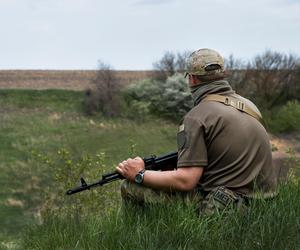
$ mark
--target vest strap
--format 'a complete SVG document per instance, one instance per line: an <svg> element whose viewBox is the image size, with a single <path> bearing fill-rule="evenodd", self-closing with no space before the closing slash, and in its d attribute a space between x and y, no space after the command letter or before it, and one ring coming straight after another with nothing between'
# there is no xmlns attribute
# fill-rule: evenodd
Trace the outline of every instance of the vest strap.
<svg viewBox="0 0 300 250"><path fill-rule="evenodd" d="M253 109L246 105L246 103L234 97L225 96L221 95L213 94L205 97L202 101L214 101L222 103L225 105L234 107L235 108L242 112L243 112L253 117L259 121L262 125L264 125L262 117L259 113L253 110Z"/></svg>

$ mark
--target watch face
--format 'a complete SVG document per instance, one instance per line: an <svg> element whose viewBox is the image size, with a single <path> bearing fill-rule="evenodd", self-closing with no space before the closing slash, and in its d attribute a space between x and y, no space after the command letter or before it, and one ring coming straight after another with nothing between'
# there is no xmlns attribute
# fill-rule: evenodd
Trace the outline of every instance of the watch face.
<svg viewBox="0 0 300 250"><path fill-rule="evenodd" d="M135 177L135 182L139 184L142 183L143 179L143 175L140 173L138 173Z"/></svg>

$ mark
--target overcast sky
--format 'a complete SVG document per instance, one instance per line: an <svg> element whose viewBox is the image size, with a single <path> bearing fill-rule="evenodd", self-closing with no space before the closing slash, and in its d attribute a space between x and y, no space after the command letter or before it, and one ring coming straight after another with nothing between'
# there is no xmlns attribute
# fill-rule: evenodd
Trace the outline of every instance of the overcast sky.
<svg viewBox="0 0 300 250"><path fill-rule="evenodd" d="M18 0L0 0L0 69L95 69L99 59L111 65L116 69L125 70L131 70L152 69L152 63L158 60L167 51L178 51L193 50L206 47L216 49L226 57L232 54L238 58L250 59L268 49L274 50L279 52L300 54L300 0L167 0Z"/></svg>

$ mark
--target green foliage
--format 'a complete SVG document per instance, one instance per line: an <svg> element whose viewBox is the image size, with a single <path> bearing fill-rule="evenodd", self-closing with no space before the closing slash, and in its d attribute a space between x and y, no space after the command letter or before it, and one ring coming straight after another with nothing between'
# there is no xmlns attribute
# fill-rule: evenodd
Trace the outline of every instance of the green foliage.
<svg viewBox="0 0 300 250"><path fill-rule="evenodd" d="M290 132L294 131L296 132L300 132L300 103L297 101L290 101L285 105L272 111L271 110L271 115L266 114L266 120L269 127L271 131L276 133L281 132Z"/></svg>
<svg viewBox="0 0 300 250"><path fill-rule="evenodd" d="M153 114L158 115L165 118L173 120L177 120L181 118L192 106L192 101L187 84L186 80L182 74L176 74L167 78L166 82L163 82L151 79L144 80L135 84L129 86L124 92L125 99L127 104L131 107L131 112L140 116L149 114L149 113Z"/></svg>
<svg viewBox="0 0 300 250"><path fill-rule="evenodd" d="M51 186L43 190L43 202L41 210L42 219L51 216L70 216L78 218L85 215L98 214L100 210L103 212L108 209L111 209L118 204L119 197L116 186L112 184L99 188L92 189L72 196L66 196L66 191L69 189L79 185L79 179L84 176L85 180L91 182L98 181L106 171L105 160L105 154L101 153L91 156L87 154L80 156L71 156L70 152L67 149L63 148L58 150L56 156L49 156L35 153L36 158L48 166L52 180Z"/></svg>
<svg viewBox="0 0 300 250"><path fill-rule="evenodd" d="M299 234L300 220L300 207L299 203L300 195L299 182L279 187L279 196L270 201L258 200L251 202L249 209L242 212L236 212L229 215L223 214L206 217L197 217L193 204L182 204L178 199L172 203L160 206L156 205L147 206L142 209L135 207L126 207L126 209L114 209L105 215L91 216L83 218L78 221L69 217L48 217L42 225L37 225L28 229L23 239L23 249L114 249L250 249L298 249L300 242Z"/></svg>

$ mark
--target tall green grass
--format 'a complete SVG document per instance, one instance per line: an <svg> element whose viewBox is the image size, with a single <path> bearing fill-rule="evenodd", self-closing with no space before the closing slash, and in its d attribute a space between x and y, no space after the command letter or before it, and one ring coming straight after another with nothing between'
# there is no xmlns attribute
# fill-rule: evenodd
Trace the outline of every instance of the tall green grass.
<svg viewBox="0 0 300 250"><path fill-rule="evenodd" d="M49 216L42 225L36 225L28 229L23 237L22 249L250 249L299 249L300 243L300 194L299 183L292 183L280 187L279 197L269 201L259 200L251 202L250 206L247 211L239 212L235 211L230 214L221 214L208 217L198 217L192 204L183 204L178 200L171 204L163 205L150 205L143 208L131 207L116 209L107 214L101 214L94 216L88 216L77 220L72 217Z"/></svg>
<svg viewBox="0 0 300 250"><path fill-rule="evenodd" d="M117 163L130 155L134 146L135 153L145 157L151 154L160 154L176 149L176 125L162 120L152 120L145 122L138 122L122 118L108 120L99 115L91 117L83 115L83 92L52 90L37 91L33 90L0 90L0 213L0 241L6 244L17 241L26 225L38 222L40 217L39 213L45 199L43 190L51 188L54 194L56 190L53 178L55 171L37 160L33 153L55 157L60 148L65 148L69 150L71 156L77 159L88 154L93 155L104 152L106 155L102 169L99 169L99 179L101 173L114 170Z"/></svg>

